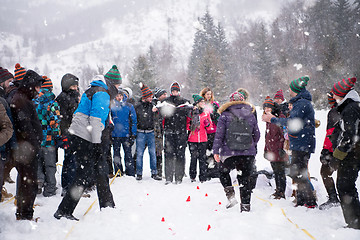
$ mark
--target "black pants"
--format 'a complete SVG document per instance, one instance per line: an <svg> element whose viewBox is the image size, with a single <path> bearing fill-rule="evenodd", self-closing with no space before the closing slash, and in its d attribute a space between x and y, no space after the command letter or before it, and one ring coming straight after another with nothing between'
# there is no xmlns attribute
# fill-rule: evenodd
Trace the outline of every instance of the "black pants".
<svg viewBox="0 0 360 240"><path fill-rule="evenodd" d="M327 192L330 199L335 198L337 198L337 192L336 190L334 181L332 177L333 172L337 170L339 166L339 161L337 160L333 157L331 152L327 151L322 151L320 159L321 159L322 165L320 171L321 176L325 187Z"/></svg>
<svg viewBox="0 0 360 240"><path fill-rule="evenodd" d="M310 153L305 152L301 151L297 151L293 150L292 153L291 161L290 174L293 180L297 185L297 196L296 194L297 205L301 206L305 205L312 206L316 205L316 199L313 193L311 185L308 174L308 162L310 158Z"/></svg>
<svg viewBox="0 0 360 240"><path fill-rule="evenodd" d="M162 177L162 173L163 163L162 155L156 155L156 160L157 170L158 176Z"/></svg>
<svg viewBox="0 0 360 240"><path fill-rule="evenodd" d="M182 181L185 171L185 152L187 141L187 133L173 133L165 132L165 147L164 145L165 153L165 175L166 181L172 181L175 176L175 181Z"/></svg>
<svg viewBox="0 0 360 240"><path fill-rule="evenodd" d="M285 169L286 163L284 162L271 162L271 165L275 176L276 190L276 191L281 193L285 193L286 185L286 180Z"/></svg>
<svg viewBox="0 0 360 240"><path fill-rule="evenodd" d="M360 229L360 204L357 190L356 186L356 182L360 168L360 156L351 152L345 159L341 161L339 166L337 178L337 187L340 199L341 206L343 211L344 218L349 227Z"/></svg>
<svg viewBox="0 0 360 240"><path fill-rule="evenodd" d="M197 174L197 162L199 162L199 171L200 169L199 176L199 180L202 181L206 181L207 174L206 173L207 168L206 159L206 152L207 142L197 143L193 142L189 142L189 148L191 155L191 159L189 173L191 179L195 179Z"/></svg>
<svg viewBox="0 0 360 240"><path fill-rule="evenodd" d="M30 220L32 219L34 210L33 209L34 202L37 194L37 174L38 158L39 150L30 150L28 155L21 154L27 151L23 150L28 148L22 147L26 144L18 143L18 153L14 155L15 162L15 166L18 173L16 183L16 204L17 206L16 215L18 219L25 219Z"/></svg>
<svg viewBox="0 0 360 240"><path fill-rule="evenodd" d="M73 141L74 146L76 149L76 176L69 188L69 190L64 197L58 208L58 210L65 214L72 214L78 203L86 187L94 180L97 188L97 191L100 208L111 207L115 206L109 184L108 173L108 165L105 159L101 156L102 148L83 139L76 136L74 136Z"/></svg>
<svg viewBox="0 0 360 240"><path fill-rule="evenodd" d="M240 188L240 198L242 204L250 204L252 188L251 185L251 175L253 171L254 167L255 157L253 156L235 156L227 158L224 162L220 162L220 168L219 166L220 174L220 182L224 188L232 186L231 178L229 172L234 169L238 170L237 178Z"/></svg>

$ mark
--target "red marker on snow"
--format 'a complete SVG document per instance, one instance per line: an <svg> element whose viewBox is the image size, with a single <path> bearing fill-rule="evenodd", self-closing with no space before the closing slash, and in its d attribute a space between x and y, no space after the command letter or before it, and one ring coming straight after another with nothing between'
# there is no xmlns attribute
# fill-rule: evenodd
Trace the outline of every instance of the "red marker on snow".
<svg viewBox="0 0 360 240"><path fill-rule="evenodd" d="M163 216L161 220L163 222L165 222L165 220Z"/></svg>
<svg viewBox="0 0 360 240"><path fill-rule="evenodd" d="M209 195L206 193L205 196L206 197Z"/></svg>
<svg viewBox="0 0 360 240"><path fill-rule="evenodd" d="M219 205L221 205L221 202L219 202Z"/></svg>
<svg viewBox="0 0 360 240"><path fill-rule="evenodd" d="M212 226L208 225L207 230L208 231L212 228L210 227Z"/></svg>
<svg viewBox="0 0 360 240"><path fill-rule="evenodd" d="M197 189L199 189L199 186L197 186Z"/></svg>
<svg viewBox="0 0 360 240"><path fill-rule="evenodd" d="M189 195L186 201L186 202L190 202L190 197Z"/></svg>

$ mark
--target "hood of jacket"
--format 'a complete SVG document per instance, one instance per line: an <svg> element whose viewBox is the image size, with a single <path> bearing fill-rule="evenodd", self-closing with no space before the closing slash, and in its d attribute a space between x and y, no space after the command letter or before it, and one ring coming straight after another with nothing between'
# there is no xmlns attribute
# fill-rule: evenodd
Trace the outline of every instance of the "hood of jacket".
<svg viewBox="0 0 360 240"><path fill-rule="evenodd" d="M356 102L360 102L360 97L358 93L354 90L350 90L346 95L338 104L338 106L340 106L348 99L350 99Z"/></svg>
<svg viewBox="0 0 360 240"><path fill-rule="evenodd" d="M252 113L254 113L256 109L255 110L255 106L248 102L244 101L231 101L233 102L228 102L222 105L218 110L218 111L220 114L225 111L228 110L234 109L238 109L243 108L248 110Z"/></svg>
<svg viewBox="0 0 360 240"><path fill-rule="evenodd" d="M92 79L92 83L91 81L90 86L94 87L98 86L96 87L102 87L106 89L107 91L108 89L108 85L107 87L106 82L103 75L97 75Z"/></svg>

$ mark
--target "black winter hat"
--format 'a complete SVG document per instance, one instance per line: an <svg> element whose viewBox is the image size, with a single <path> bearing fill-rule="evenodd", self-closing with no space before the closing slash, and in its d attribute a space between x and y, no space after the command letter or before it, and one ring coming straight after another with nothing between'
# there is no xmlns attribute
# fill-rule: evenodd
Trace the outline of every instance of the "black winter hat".
<svg viewBox="0 0 360 240"><path fill-rule="evenodd" d="M41 86L45 79L42 78L39 74L32 70L27 70L25 75L23 79L20 81L19 88L20 89L24 88L29 89L33 89L38 86Z"/></svg>
<svg viewBox="0 0 360 240"><path fill-rule="evenodd" d="M154 92L156 93L154 94L156 98L158 98L164 94L165 92L166 94L166 90L164 89L159 88L155 88Z"/></svg>
<svg viewBox="0 0 360 240"><path fill-rule="evenodd" d="M79 78L72 74L68 73L66 74L62 77L61 84L62 90L65 91L69 90L70 86L75 85L79 86Z"/></svg>

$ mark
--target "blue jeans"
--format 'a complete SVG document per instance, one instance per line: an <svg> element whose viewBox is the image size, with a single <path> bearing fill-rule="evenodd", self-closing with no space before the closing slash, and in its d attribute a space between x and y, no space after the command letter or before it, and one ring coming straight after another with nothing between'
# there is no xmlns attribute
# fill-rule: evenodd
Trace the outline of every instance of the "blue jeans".
<svg viewBox="0 0 360 240"><path fill-rule="evenodd" d="M137 155L136 164L136 174L138 175L142 175L143 169L143 157L146 146L148 147L148 151L150 156L150 164L151 174L157 174L156 157L155 143L155 139L154 132L145 133L137 131L136 146L136 151Z"/></svg>
<svg viewBox="0 0 360 240"><path fill-rule="evenodd" d="M116 174L119 169L122 173L123 171L123 167L121 161L121 156L120 154L121 146L123 146L124 152L125 171L126 175L131 176L135 176L135 165L134 160L132 156L131 150L131 146L129 142L129 137L115 137L113 138L114 164L114 169Z"/></svg>

